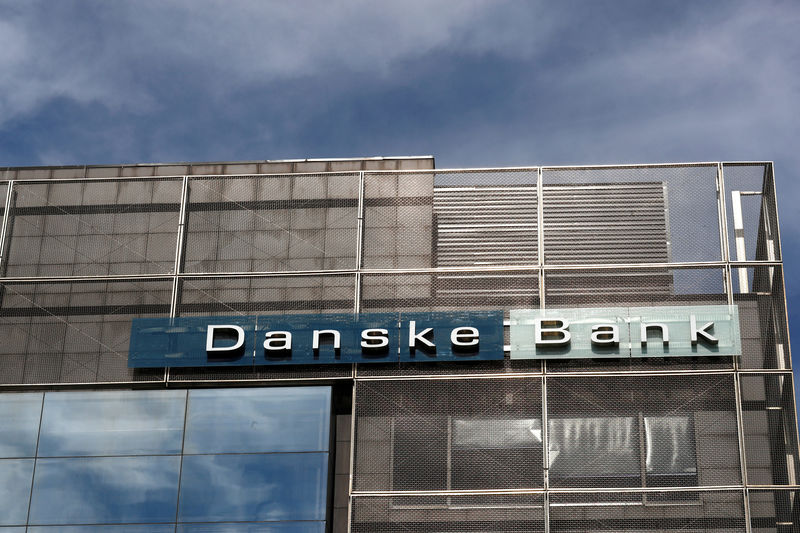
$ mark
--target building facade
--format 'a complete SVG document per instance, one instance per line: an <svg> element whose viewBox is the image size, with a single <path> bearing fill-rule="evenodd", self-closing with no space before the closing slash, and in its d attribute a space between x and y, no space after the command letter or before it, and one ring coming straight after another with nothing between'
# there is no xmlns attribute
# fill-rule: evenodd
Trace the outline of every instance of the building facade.
<svg viewBox="0 0 800 533"><path fill-rule="evenodd" d="M798 443L773 167L765 162L471 169L435 169L432 157L1 169L0 291L0 533L123 532L588 532L592 531L787 532L800 530ZM455 348L476 341L467 330L450 337L453 349L426 350L424 325L495 316L500 343L475 357ZM326 327L347 332L357 320L397 322L399 334L386 330L388 354L384 360L363 350L355 360ZM322 345L270 359L261 324L321 332ZM235 354L216 355L213 333L196 349L187 335L209 324L244 324L241 335L262 335ZM581 349L579 328L592 318L607 328ZM735 343L724 346L722 317L708 327L708 315L734 317ZM168 343L137 360L142 333ZM528 344L522 326L543 316L542 334ZM566 342L567 318L572 325L572 345Z"/></svg>

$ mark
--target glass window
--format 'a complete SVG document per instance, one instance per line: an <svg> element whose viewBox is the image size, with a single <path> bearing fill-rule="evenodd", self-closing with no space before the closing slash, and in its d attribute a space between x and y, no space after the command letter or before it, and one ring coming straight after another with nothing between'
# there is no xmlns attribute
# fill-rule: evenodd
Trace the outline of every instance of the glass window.
<svg viewBox="0 0 800 533"><path fill-rule="evenodd" d="M549 419L549 456L551 477L561 486L609 486L615 484L622 486L668 486L697 484L697 473L694 430L690 417L685 415L667 416L640 416L622 417L560 418Z"/></svg>
<svg viewBox="0 0 800 533"><path fill-rule="evenodd" d="M185 453L287 452L310 451L327 451L329 446L330 404L330 387L293 387L287 388L232 389L216 390L190 390L186 430Z"/></svg>
<svg viewBox="0 0 800 533"><path fill-rule="evenodd" d="M2 428L2 439L0 439L0 457L33 457L36 452L36 442L42 403L42 393L21 393L19 394L5 394L0 405L0 428Z"/></svg>
<svg viewBox="0 0 800 533"><path fill-rule="evenodd" d="M30 524L133 523L152 523L175 522L180 457L158 456L153 457L123 457L44 459L38 459L32 498L30 517Z"/></svg>
<svg viewBox="0 0 800 533"><path fill-rule="evenodd" d="M325 520L326 509L328 453L303 453L295 454L280 454L208 455L185 456L183 461L179 517L179 521L212 521Z"/></svg>
<svg viewBox="0 0 800 533"><path fill-rule="evenodd" d="M0 461L0 503L0 525L18 525L25 524L27 515L34 461L30 459L5 459Z"/></svg>
<svg viewBox="0 0 800 533"><path fill-rule="evenodd" d="M149 524L145 525L102 525L94 526L90 525L70 526L37 526L28 528L28 533L174 533L174 525L170 524L165 524L161 525L155 524ZM3 529L0 533L7 533Z"/></svg>
<svg viewBox="0 0 800 533"><path fill-rule="evenodd" d="M486 483L486 479L492 479L497 471L497 465L517 465L503 481L503 487L518 488L534 487L541 474L542 433L540 419L455 419L453 423L452 433L451 468L451 489L468 489L479 488Z"/></svg>
<svg viewBox="0 0 800 533"><path fill-rule="evenodd" d="M694 430L689 416L645 416L644 421L646 445L646 470L648 475L696 474L697 470L694 447Z"/></svg>
<svg viewBox="0 0 800 533"><path fill-rule="evenodd" d="M305 522L284 522L250 523L194 524L178 524L176 533L324 533L325 529L325 522Z"/></svg>
<svg viewBox="0 0 800 533"><path fill-rule="evenodd" d="M635 477L633 484L638 485L640 473L639 439L635 417L595 417L593 418L566 418L549 420L549 455L551 475L560 478L606 476Z"/></svg>
<svg viewBox="0 0 800 533"><path fill-rule="evenodd" d="M177 390L157 390L153 391L107 391L46 393L45 397L39 451L39 456L116 455L180 454L186 392Z"/></svg>

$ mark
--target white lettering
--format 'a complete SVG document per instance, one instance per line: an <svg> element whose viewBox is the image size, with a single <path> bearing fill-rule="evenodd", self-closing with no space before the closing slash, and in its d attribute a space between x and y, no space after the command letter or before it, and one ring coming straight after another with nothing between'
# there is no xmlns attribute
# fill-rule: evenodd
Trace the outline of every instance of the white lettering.
<svg viewBox="0 0 800 533"><path fill-rule="evenodd" d="M611 345L616 346L620 343L619 329L616 324L596 324L592 328L591 340L592 344L605 345Z"/></svg>
<svg viewBox="0 0 800 533"><path fill-rule="evenodd" d="M454 346L458 347L479 346L479 331L473 327L459 327L453 329L451 332L451 342Z"/></svg>
<svg viewBox="0 0 800 533"><path fill-rule="evenodd" d="M538 346L555 346L568 344L571 338L571 334L568 330L569 324L569 320L562 318L551 318L549 319L537 318L534 323L535 337L535 344Z"/></svg>
<svg viewBox="0 0 800 533"><path fill-rule="evenodd" d="M211 353L226 352L230 352L238 350L243 347L245 340L245 335L242 327L235 325L209 325L207 331L206 351ZM218 331L236 332L236 340L235 344L228 346L214 346L214 342Z"/></svg>
<svg viewBox="0 0 800 533"><path fill-rule="evenodd" d="M409 348L416 348L417 342L421 342L424 345L430 348L435 348L435 344L425 337L432 332L432 328L427 328L416 334L416 321L409 321Z"/></svg>
<svg viewBox="0 0 800 533"><path fill-rule="evenodd" d="M388 329L378 328L364 329L361 334L361 348L374 349L387 347L389 343L388 333L389 335Z"/></svg>
<svg viewBox="0 0 800 533"><path fill-rule="evenodd" d="M640 328L640 332L641 344L646 347L648 340L648 330L655 328L659 329L663 344L665 346L669 344L669 330L667 325L663 323L641 323Z"/></svg>
<svg viewBox="0 0 800 533"><path fill-rule="evenodd" d="M697 345L698 341L698 335L702 336L707 343L714 345L718 344L719 340L715 337L706 331L710 328L713 328L714 322L709 322L698 329L695 315L690 315L691 337L691 345Z"/></svg>
<svg viewBox="0 0 800 533"><path fill-rule="evenodd" d="M265 334L265 340L263 346L266 351L290 351L292 348L292 334L287 331L270 331Z"/></svg>
<svg viewBox="0 0 800 533"><path fill-rule="evenodd" d="M341 348L341 336L339 331L335 330L313 330L312 350L319 350L320 346L320 340L322 335L333 335L333 348L337 350Z"/></svg>

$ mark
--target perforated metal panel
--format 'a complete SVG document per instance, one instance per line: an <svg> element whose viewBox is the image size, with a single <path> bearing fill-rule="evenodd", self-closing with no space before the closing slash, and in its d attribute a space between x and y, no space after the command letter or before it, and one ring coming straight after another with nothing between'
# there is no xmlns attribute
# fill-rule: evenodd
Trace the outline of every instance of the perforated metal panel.
<svg viewBox="0 0 800 533"><path fill-rule="evenodd" d="M794 533L800 529L800 490L750 490L749 495L749 502L751 518L752 533Z"/></svg>
<svg viewBox="0 0 800 533"><path fill-rule="evenodd" d="M547 396L550 462L550 486L583 488L606 487L645 487L734 485L741 482L734 380L732 375L658 376L547 377Z"/></svg>
<svg viewBox="0 0 800 533"><path fill-rule="evenodd" d="M366 274L362 275L361 310L365 312L394 311L429 311L531 308L539 308L538 272L534 271L502 272L448 272L424 274Z"/></svg>
<svg viewBox="0 0 800 533"><path fill-rule="evenodd" d="M543 498L541 494L512 495L448 496L405 497L401 496L385 497L357 497L353 499L352 514L352 533L389 533L412 532L416 533L465 532L531 533L544 532Z"/></svg>
<svg viewBox="0 0 800 533"><path fill-rule="evenodd" d="M787 370L791 368L791 361L786 320L785 297L783 287L781 267L757 267L755 268L732 268L732 277L735 282L733 299L739 309L741 337L743 349L739 368L752 369L774 369ZM746 278L748 285L743 285ZM740 280L742 285L737 285Z"/></svg>
<svg viewBox="0 0 800 533"><path fill-rule="evenodd" d="M1 286L0 331L4 341L0 347L0 382L14 384L81 383L163 380L163 369L134 370L126 368L131 318L143 316L168 316L171 291L171 281L117 281L110 282L24 283L6 283Z"/></svg>
<svg viewBox="0 0 800 533"><path fill-rule="evenodd" d="M755 485L798 485L797 470L800 465L798 454L797 429L795 413L795 405L790 373L776 373L774 374L748 374L740 376L743 424L748 482Z"/></svg>
<svg viewBox="0 0 800 533"><path fill-rule="evenodd" d="M643 168L563 168L543 170L545 262L554 264L711 261L721 259L716 188L717 164Z"/></svg>
<svg viewBox="0 0 800 533"><path fill-rule="evenodd" d="M182 185L180 180L114 181L94 180L83 182L15 183L13 201L8 223L8 255L5 265L5 276L84 276L116 274L149 274L172 273L174 266Z"/></svg>
<svg viewBox="0 0 800 533"><path fill-rule="evenodd" d="M645 531L667 532L672 531L699 533L711 532L720 533L736 533L746 531L746 525L742 493L733 491L729 492L716 491L698 492L609 493L555 494L550 495L550 532L577 533L606 531L619 533L626 532L637 533Z"/></svg>
<svg viewBox="0 0 800 533"><path fill-rule="evenodd" d="M420 490L534 488L542 486L541 383L540 378L516 378L512 379L462 379L383 381L359 381L356 391L355 434L355 490Z"/></svg>
<svg viewBox="0 0 800 533"><path fill-rule="evenodd" d="M355 284L355 275L321 276L304 276L245 277L203 278L184 278L181 282L178 316L207 315L284 314L309 313L351 313L354 308Z"/></svg>
<svg viewBox="0 0 800 533"><path fill-rule="evenodd" d="M184 272L243 272L355 269L358 221L359 175L354 173L329 175L319 174L275 176L253 176L214 178L194 178L190 180Z"/></svg>

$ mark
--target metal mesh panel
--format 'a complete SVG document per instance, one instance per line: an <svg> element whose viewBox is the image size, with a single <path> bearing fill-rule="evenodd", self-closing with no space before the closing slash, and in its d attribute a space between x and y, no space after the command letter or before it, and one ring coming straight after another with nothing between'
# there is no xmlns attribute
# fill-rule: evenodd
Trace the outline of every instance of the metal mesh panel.
<svg viewBox="0 0 800 533"><path fill-rule="evenodd" d="M196 178L190 180L184 272L237 272L292 271L355 268L359 185L359 174L336 175L299 175L250 177Z"/></svg>
<svg viewBox="0 0 800 533"><path fill-rule="evenodd" d="M545 270L545 300L547 308L558 308L693 305L719 305L728 303L723 280L723 270L719 268L691 268L683 269L644 268L640 269L597 269ZM721 369L734 367L732 357L657 358L651 357L613 360L596 359L566 360L551 360L547 362L547 371L630 370Z"/></svg>
<svg viewBox="0 0 800 533"><path fill-rule="evenodd" d="M753 369L791 369L791 364L782 273L781 267L760 267L756 268L732 268L732 276L734 283L734 301L739 308L740 326L742 341L742 357L740 361L740 368Z"/></svg>
<svg viewBox="0 0 800 533"><path fill-rule="evenodd" d="M794 397L792 387L792 374L766 374L762 375L744 374L740 375L743 425L745 445L748 483L752 485L776 485L797 484L798 452L797 430Z"/></svg>
<svg viewBox="0 0 800 533"><path fill-rule="evenodd" d="M82 383L157 380L163 380L163 369L142 370L126 368L132 317L145 316L168 316L171 293L171 281L119 281L114 282L33 283L19 284L8 283L1 286L0 335L4 340L0 349L0 381L11 384L32 383Z"/></svg>
<svg viewBox="0 0 800 533"><path fill-rule="evenodd" d="M509 495L452 496L448 497L435 496L417 497L353 497L352 533L405 533L474 532L535 533L544 531L543 498L541 494L517 494Z"/></svg>
<svg viewBox="0 0 800 533"><path fill-rule="evenodd" d="M640 168L597 168L543 169L543 184L545 262L550 264L672 262L721 260L716 186L717 165Z"/></svg>
<svg viewBox="0 0 800 533"><path fill-rule="evenodd" d="M171 273L174 267L181 193L181 180L113 181L93 180L82 182L19 183L14 184L14 198L9 220L8 258L5 267L6 276L85 276L94 275Z"/></svg>
<svg viewBox="0 0 800 533"><path fill-rule="evenodd" d="M749 490L749 499L752 533L796 533L800 528L800 491L792 490Z"/></svg>
<svg viewBox="0 0 800 533"><path fill-rule="evenodd" d="M377 381L358 381L356 393L355 448L354 490L455 490L540 487L542 483L541 412L541 381L537 378L515 378L511 379L464 379Z"/></svg>
<svg viewBox="0 0 800 533"><path fill-rule="evenodd" d="M777 212L773 177L771 173L771 164L725 164L723 168L726 197L726 212L730 254L731 261L756 260L779 260Z"/></svg>
<svg viewBox="0 0 800 533"><path fill-rule="evenodd" d="M733 375L656 376L547 377L548 430L550 465L550 487L650 487L731 485L741 483L734 385Z"/></svg>
<svg viewBox="0 0 800 533"><path fill-rule="evenodd" d="M366 268L427 268L433 266L434 243L433 238L433 173L398 174L365 173L364 192L364 229L362 266Z"/></svg>
<svg viewBox="0 0 800 533"><path fill-rule="evenodd" d="M355 275L311 276L297 275L295 276L199 278L184 278L181 282L180 298L178 306L178 316L209 315L283 314L314 313L352 313L354 308L355 286Z"/></svg>
<svg viewBox="0 0 800 533"><path fill-rule="evenodd" d="M646 531L677 531L695 533L746 532L746 526L742 493L715 491L681 493L664 491L643 493L608 493L550 494L550 532L579 533L603 531L640 533Z"/></svg>
<svg viewBox="0 0 800 533"><path fill-rule="evenodd" d="M401 311L486 310L520 308L538 308L539 293L538 284L538 273L534 271L511 271L509 272L457 272L422 274L379 274L362 276L361 308L362 312Z"/></svg>

